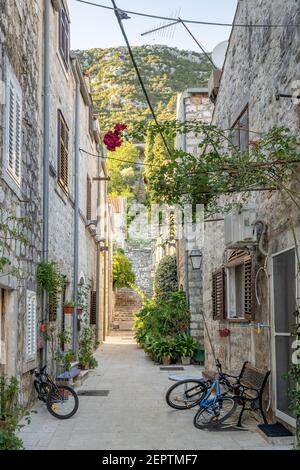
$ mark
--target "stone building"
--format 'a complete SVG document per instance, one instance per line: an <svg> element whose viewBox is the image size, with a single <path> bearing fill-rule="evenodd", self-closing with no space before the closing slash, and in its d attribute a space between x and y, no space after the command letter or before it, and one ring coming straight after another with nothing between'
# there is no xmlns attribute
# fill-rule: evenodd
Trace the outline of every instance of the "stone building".
<svg viewBox="0 0 300 470"><path fill-rule="evenodd" d="M29 371L50 357L50 347L46 348L39 334L38 323L51 323L57 334L69 328L72 334L72 348L78 353L78 333L82 325L75 315L64 315L63 302L68 301L84 300L88 323L92 325L99 340L104 339L109 322L111 271L110 215L106 205L108 172L100 142L100 134L97 119L93 112L89 81L80 68L77 58L70 50L70 19L66 0L34 0L29 3L16 0L1 1L0 16L0 221L1 226L0 259L0 329L1 335L0 372L20 379L24 403L30 398L32 387ZM47 297L37 293L36 274L38 263L55 261L66 280L66 290L57 297L57 305L47 305ZM7 258L12 264L4 263Z"/></svg>
<svg viewBox="0 0 300 470"><path fill-rule="evenodd" d="M288 393L289 385L286 375L291 366L292 345L291 330L294 320L293 313L299 305L298 296L299 281L296 265L297 254L289 220L294 222L296 238L300 237L299 210L292 202L288 201L288 211L280 191L259 191L250 193L247 203L241 211L225 217L225 221L205 223L205 233L203 259L203 302L207 325L216 354L227 371L239 371L244 361L249 361L258 368L271 371L267 394L267 408L275 418L294 426ZM292 98L300 78L300 31L298 26L300 19L300 6L298 1L290 0L286 2L266 0L250 1L239 1L234 21L240 24L287 24L295 26L276 28L271 26L267 28L243 27L232 28L213 116L212 123L222 129L231 129L231 134L242 151L248 151L249 141L259 138L260 133L275 127L285 126L299 135L299 102ZM206 334L206 366L211 369L215 367L213 354ZM290 187L299 192L299 167L293 166ZM254 243L247 242L246 231L250 229L253 236L257 227ZM227 200L239 201L239 194Z"/></svg>
<svg viewBox="0 0 300 470"><path fill-rule="evenodd" d="M193 237L192 233L196 233L197 230L201 231L201 226L195 227L192 221L188 224L185 220L185 229L189 231L183 232L183 237L176 241L176 249L178 280L179 288L185 291L187 300L191 313L190 334L196 338L203 343L203 302L202 269L201 259L202 255L202 245L201 240ZM208 96L208 89L204 88L190 88L178 95L177 104L177 119L181 121L198 121L206 123L210 123L212 115L213 106ZM177 134L176 144L177 148L193 154L199 156L199 137L190 132L189 134Z"/></svg>
<svg viewBox="0 0 300 470"><path fill-rule="evenodd" d="M32 359L36 356L36 288L35 276L37 263L40 259L42 234L41 219L41 191L42 113L41 109L43 4L42 0L33 0L28 8L28 3L15 0L1 0L0 5L0 221L0 258L8 258L12 265L2 265L0 271L0 327L1 337L0 372L16 376L21 380L22 388L26 390L30 379L29 371L33 363ZM7 232L8 225L12 231ZM23 241L18 234L22 234Z"/></svg>

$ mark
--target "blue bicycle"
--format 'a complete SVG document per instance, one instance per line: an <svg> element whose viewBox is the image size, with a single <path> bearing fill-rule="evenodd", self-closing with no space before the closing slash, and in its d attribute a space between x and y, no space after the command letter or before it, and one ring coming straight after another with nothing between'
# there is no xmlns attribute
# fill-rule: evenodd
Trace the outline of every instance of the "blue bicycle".
<svg viewBox="0 0 300 470"><path fill-rule="evenodd" d="M199 429L218 426L234 414L237 404L235 397L225 396L228 392L226 391L222 394L219 379L215 379L199 403L199 409L194 418L194 425Z"/></svg>

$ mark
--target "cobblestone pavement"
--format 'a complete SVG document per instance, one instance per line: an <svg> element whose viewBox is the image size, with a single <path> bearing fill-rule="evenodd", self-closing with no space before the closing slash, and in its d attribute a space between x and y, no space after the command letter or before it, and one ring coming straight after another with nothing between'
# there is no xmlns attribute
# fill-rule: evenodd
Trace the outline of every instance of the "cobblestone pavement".
<svg viewBox="0 0 300 470"><path fill-rule="evenodd" d="M245 424L250 426L248 431L228 430L210 432L196 429L193 425L194 410L180 411L173 410L166 405L164 395L171 383L168 379L169 372L160 370L137 346L131 337L124 333L108 338L105 344L101 346L96 355L100 366L91 373L82 388L89 390L93 389L110 391L108 397L80 397L79 410L73 418L65 421L58 420L50 415L43 405L36 406L38 413L33 415L32 423L21 430L20 435L27 450L54 449L76 450L87 449L105 450L122 449L133 450L137 449L154 450L167 449L171 450L195 449L199 450L208 449L212 450L235 449L287 449L287 446L276 447L268 444L255 430L251 422L246 420ZM177 374L199 375L200 370L195 366L185 366L185 371Z"/></svg>

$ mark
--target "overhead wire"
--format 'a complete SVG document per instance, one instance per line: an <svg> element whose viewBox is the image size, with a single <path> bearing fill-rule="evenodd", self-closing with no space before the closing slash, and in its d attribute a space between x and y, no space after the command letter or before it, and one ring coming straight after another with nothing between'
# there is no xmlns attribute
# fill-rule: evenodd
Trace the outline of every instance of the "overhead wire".
<svg viewBox="0 0 300 470"><path fill-rule="evenodd" d="M211 22L205 21L184 19L183 20L185 23L198 24L210 26L233 27L262 28L279 28L300 27L300 25L296 24L260 24L232 23ZM174 23L174 18L170 17L144 13L115 7L110 7L106 5L99 4L86 0L74 0L74 1L96 7L104 9L113 10L116 12L120 11L126 13L138 16L164 20L173 21Z"/></svg>
<svg viewBox="0 0 300 470"><path fill-rule="evenodd" d="M128 39L127 35L123 26L122 21L120 14L120 10L116 6L115 0L111 0L114 7L115 14L117 19L128 50L130 57L138 78L141 87L154 120L158 128L165 147L169 155L171 156L171 152L167 142L165 136L162 131L157 118L153 107L147 91L145 87L144 83L137 64L134 57L131 46Z"/></svg>

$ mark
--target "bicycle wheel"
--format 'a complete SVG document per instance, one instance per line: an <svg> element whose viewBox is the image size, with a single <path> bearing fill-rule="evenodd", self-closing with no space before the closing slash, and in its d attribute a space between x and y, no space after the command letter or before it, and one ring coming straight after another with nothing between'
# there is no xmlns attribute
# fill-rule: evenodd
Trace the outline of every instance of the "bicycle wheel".
<svg viewBox="0 0 300 470"><path fill-rule="evenodd" d="M175 383L174 385L170 387L166 394L166 400L169 406L176 409L180 410L189 409L197 405L203 397L207 389L207 385L204 381L195 379L190 380L186 379Z"/></svg>
<svg viewBox="0 0 300 470"><path fill-rule="evenodd" d="M48 411L55 417L59 419L67 419L71 417L75 414L78 409L79 405L79 400L77 395L75 391L71 387L64 385L57 385L52 388L47 397L47 403L46 403Z"/></svg>
<svg viewBox="0 0 300 470"><path fill-rule="evenodd" d="M194 426L200 429L207 427L211 427L219 425L232 416L236 409L237 405L236 401L230 397L223 397L219 398L213 406L209 406L199 409L194 418Z"/></svg>

